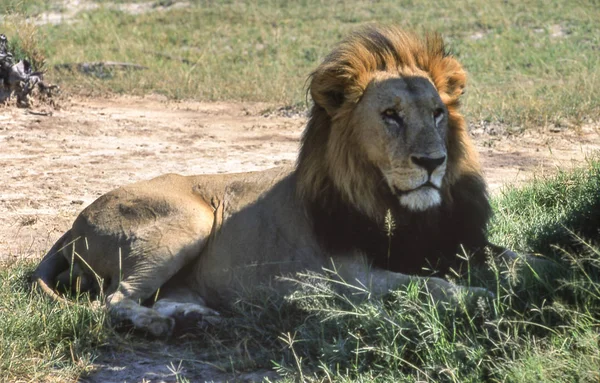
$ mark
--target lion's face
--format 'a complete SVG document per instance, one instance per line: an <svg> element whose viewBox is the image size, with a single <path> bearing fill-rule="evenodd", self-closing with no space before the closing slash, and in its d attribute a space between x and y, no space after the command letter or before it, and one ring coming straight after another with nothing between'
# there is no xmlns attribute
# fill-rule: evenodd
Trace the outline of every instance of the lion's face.
<svg viewBox="0 0 600 383"><path fill-rule="evenodd" d="M376 222L380 222L393 203L394 195L402 209L417 212L430 212L442 204L449 207L454 205L452 189L465 175L473 175L480 180L480 170L475 151L469 139L464 120L459 110L461 96L466 85L466 74L459 62L446 51L440 35L428 35L424 40L395 28L367 28L352 35L338 46L311 75L310 93L314 102L310 119L302 140L302 148L298 161L298 195L318 207L337 198ZM481 195L485 194L485 187L480 187Z"/></svg>
<svg viewBox="0 0 600 383"><path fill-rule="evenodd" d="M436 89L428 78L419 75L409 76L395 76L380 72L367 87L362 97L351 116L351 123L360 144L369 161L380 169L388 186L397 197L401 205L413 211L423 211L440 204L442 199L440 191L445 173L447 160L446 138L448 126L447 110Z"/></svg>

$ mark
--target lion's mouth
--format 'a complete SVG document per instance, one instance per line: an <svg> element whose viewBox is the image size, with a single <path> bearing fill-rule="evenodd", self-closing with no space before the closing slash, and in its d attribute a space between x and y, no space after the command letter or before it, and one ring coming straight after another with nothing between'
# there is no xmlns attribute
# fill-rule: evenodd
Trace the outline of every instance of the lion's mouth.
<svg viewBox="0 0 600 383"><path fill-rule="evenodd" d="M397 196L401 196L409 194L419 190L424 190L422 189L430 188L439 191L440 189L439 187L434 184L430 181L427 181L427 182L415 188L406 190L402 190L394 186L394 191Z"/></svg>
<svg viewBox="0 0 600 383"><path fill-rule="evenodd" d="M401 205L412 211L420 212L440 205L442 201L441 197L440 188L433 183L429 181L415 188L407 190L401 190L395 187L394 187L396 195Z"/></svg>

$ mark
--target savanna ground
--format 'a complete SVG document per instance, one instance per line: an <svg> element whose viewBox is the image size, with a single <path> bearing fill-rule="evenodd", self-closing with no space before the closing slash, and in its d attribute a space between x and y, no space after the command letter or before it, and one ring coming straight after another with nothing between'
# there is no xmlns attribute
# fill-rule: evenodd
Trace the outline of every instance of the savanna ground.
<svg viewBox="0 0 600 383"><path fill-rule="evenodd" d="M0 29L13 43L14 52L47 69L46 79L60 85L63 93L50 102L35 99L30 110L0 105L0 228L1 289L0 294L0 379L7 381L207 381L275 379L274 369L289 380L344 381L598 381L600 368L599 325L600 290L593 277L598 268L598 249L600 168L594 154L600 147L599 131L600 111L600 7L597 1L514 2L490 3L482 1L378 2L249 2L171 1L141 2L8 0L0 4ZM262 311L240 302L240 312L225 323L223 328L163 341L111 330L102 311L89 302L67 307L30 292L26 277L35 263L69 225L80 209L115 186L169 172L188 174L254 170L294 161L307 110L304 88L306 77L338 39L359 25L373 21L398 24L417 30L440 30L471 76L463 106L495 201L496 217L490 230L495 242L523 251L538 251L564 261L574 274L555 286L560 293L534 292L491 267L497 278L483 282L498 294L492 306L477 312L439 312L435 306L419 304L414 292L400 292L385 302L372 302L358 306L324 290L304 292L283 306L267 305ZM144 66L144 70L96 69L82 74L77 63L122 62ZM554 177L515 190L505 188L535 178ZM563 174L576 166L584 169Z"/></svg>

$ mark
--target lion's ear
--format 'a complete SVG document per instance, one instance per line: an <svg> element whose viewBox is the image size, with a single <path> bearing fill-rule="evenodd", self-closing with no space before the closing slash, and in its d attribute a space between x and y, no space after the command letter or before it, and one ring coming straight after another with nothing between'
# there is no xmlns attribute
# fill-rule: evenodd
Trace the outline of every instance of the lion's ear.
<svg viewBox="0 0 600 383"><path fill-rule="evenodd" d="M458 61L454 58L450 56L446 56L439 63L439 74L435 80L436 86L441 94L445 94L452 102L456 102L464 92L466 84L466 73Z"/></svg>
<svg viewBox="0 0 600 383"><path fill-rule="evenodd" d="M339 74L335 70L327 68L319 68L314 72L312 73L310 81L310 93L314 102L325 109L328 115L332 117L343 104L345 100L345 85Z"/></svg>

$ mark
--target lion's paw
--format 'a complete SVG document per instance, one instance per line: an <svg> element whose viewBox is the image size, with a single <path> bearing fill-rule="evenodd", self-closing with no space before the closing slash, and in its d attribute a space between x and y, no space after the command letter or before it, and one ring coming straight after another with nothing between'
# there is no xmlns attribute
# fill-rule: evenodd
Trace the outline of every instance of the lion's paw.
<svg viewBox="0 0 600 383"><path fill-rule="evenodd" d="M176 314L173 318L176 324L176 333L186 333L193 332L206 329L219 323L221 319L219 316L207 316L195 311L189 311L185 312L180 312Z"/></svg>
<svg viewBox="0 0 600 383"><path fill-rule="evenodd" d="M469 305L478 302L482 299L488 301L495 298L495 294L486 288L478 287L471 287L456 285L444 280L436 278L432 278L427 281L426 287L435 302L445 302L454 305L464 303Z"/></svg>
<svg viewBox="0 0 600 383"><path fill-rule="evenodd" d="M175 327L175 319L162 315L154 310L150 310L136 315L131 318L131 322L136 329L142 331L147 332L156 337L167 337L171 335Z"/></svg>
<svg viewBox="0 0 600 383"><path fill-rule="evenodd" d="M209 326L218 324L221 319L220 315L218 312L203 305L192 303L182 303L166 300L160 300L154 304L154 309L161 313L174 319L177 332L190 332L195 330L207 328Z"/></svg>

